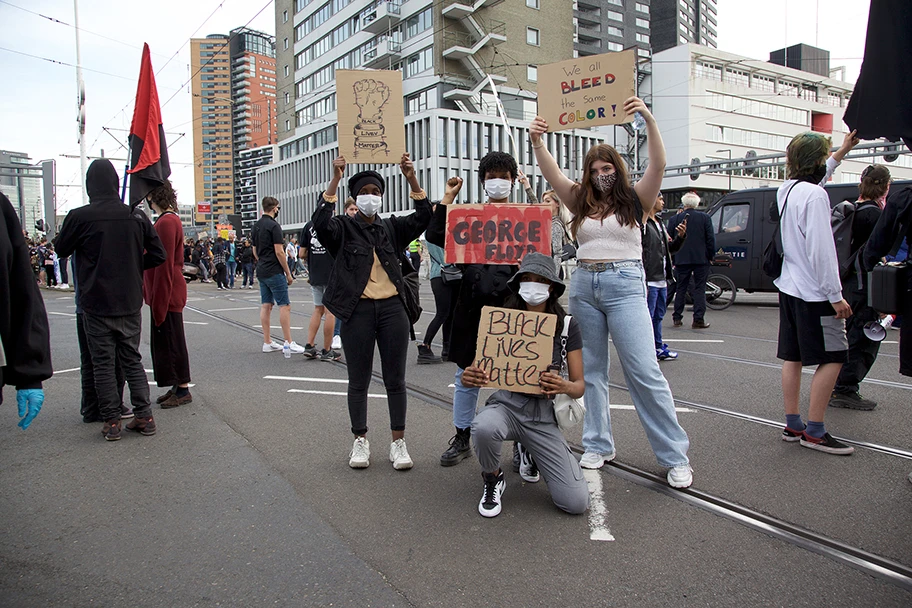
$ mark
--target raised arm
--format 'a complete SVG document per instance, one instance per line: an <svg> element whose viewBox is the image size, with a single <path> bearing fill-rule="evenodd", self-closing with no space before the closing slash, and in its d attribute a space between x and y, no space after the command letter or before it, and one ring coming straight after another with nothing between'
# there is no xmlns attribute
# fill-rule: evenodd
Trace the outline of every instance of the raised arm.
<svg viewBox="0 0 912 608"><path fill-rule="evenodd" d="M530 128L530 138L534 154L542 175L556 192L558 197L571 213L576 214L576 199L573 192L575 182L563 174L556 161L547 149L543 140L543 136L548 130L548 123L538 115L532 122Z"/></svg>
<svg viewBox="0 0 912 608"><path fill-rule="evenodd" d="M531 186L527 176L522 172L522 171L518 171L518 180L523 187L525 191L527 198L527 202L530 204L539 204L540 201L538 199L533 188Z"/></svg>
<svg viewBox="0 0 912 608"><path fill-rule="evenodd" d="M645 212L651 211L660 192L666 164L666 156L664 144L655 119L641 99L637 97L631 97L624 102L624 111L629 114L640 112L646 122L647 145L649 162L642 178L633 186Z"/></svg>
<svg viewBox="0 0 912 608"><path fill-rule="evenodd" d="M826 185L843 159L860 141L856 134L856 129L845 135L844 140L840 147L834 152L830 156L827 160L826 165L826 172L823 178L819 184L822 187Z"/></svg>
<svg viewBox="0 0 912 608"><path fill-rule="evenodd" d="M337 192L338 186L344 174L346 163L344 157L340 156L332 160L333 176L316 207L311 219L318 238L331 254L335 255L341 245L342 233L341 218L334 217L336 205L338 199Z"/></svg>
<svg viewBox="0 0 912 608"><path fill-rule="evenodd" d="M445 248L446 217L448 206L454 202L462 186L463 182L462 178L458 177L452 177L447 180L445 194L439 203L426 230L425 235L428 242Z"/></svg>
<svg viewBox="0 0 912 608"><path fill-rule="evenodd" d="M396 218L392 225L398 241L397 245L400 250L416 239L427 229L432 216L431 206L427 195L418 182L416 172L408 153L402 155L400 169L410 186L410 196L415 202L415 212L402 218Z"/></svg>

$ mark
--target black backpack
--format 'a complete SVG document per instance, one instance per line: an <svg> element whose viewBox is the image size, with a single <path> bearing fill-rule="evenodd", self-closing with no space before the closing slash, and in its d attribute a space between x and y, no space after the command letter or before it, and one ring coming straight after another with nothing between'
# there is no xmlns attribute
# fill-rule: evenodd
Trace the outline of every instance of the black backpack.
<svg viewBox="0 0 912 608"><path fill-rule="evenodd" d="M878 205L872 201L864 201L860 203L845 201L836 205L831 211L831 225L838 258L840 279L845 280L855 271L861 277L859 253L863 247L858 247L854 250L852 249L855 214L862 209Z"/></svg>

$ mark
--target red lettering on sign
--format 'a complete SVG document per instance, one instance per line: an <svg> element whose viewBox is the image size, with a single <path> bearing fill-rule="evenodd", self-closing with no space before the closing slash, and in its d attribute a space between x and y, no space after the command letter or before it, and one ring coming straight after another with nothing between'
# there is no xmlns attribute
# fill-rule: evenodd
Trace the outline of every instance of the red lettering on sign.
<svg viewBox="0 0 912 608"><path fill-rule="evenodd" d="M445 249L445 262L464 264L495 264L516 265L527 253L536 252L551 256L550 229L551 215L550 206L521 204L487 204L483 205L449 205L447 212L447 227Z"/></svg>

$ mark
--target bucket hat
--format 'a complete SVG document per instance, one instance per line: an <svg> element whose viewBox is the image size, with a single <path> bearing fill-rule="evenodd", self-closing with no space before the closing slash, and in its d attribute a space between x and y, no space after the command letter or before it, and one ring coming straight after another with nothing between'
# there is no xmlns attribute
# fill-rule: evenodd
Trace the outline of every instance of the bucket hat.
<svg viewBox="0 0 912 608"><path fill-rule="evenodd" d="M565 285L558 276L556 266L554 260L550 257L538 252L534 252L526 255L521 262L520 268L509 281L508 285L514 293L519 293L520 279L521 275L525 273L530 273L538 275L549 280L553 287L553 292L558 298L565 292Z"/></svg>

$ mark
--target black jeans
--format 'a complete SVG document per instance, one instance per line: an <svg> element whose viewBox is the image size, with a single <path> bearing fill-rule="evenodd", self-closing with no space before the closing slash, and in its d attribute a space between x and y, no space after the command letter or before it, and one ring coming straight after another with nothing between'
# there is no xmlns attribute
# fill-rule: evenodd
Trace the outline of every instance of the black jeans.
<svg viewBox="0 0 912 608"><path fill-rule="evenodd" d="M675 269L677 274L676 289L673 314L673 319L679 320L683 318L688 286L692 276L694 283L692 292L693 302L693 320L696 322L704 320L706 309L705 287L709 273L710 265L684 264L678 264Z"/></svg>
<svg viewBox="0 0 912 608"><path fill-rule="evenodd" d="M86 336L93 365L95 385L101 417L105 420L120 419L121 415L120 402L116 391L115 362L120 361L126 381L129 385L133 410L136 417L151 417L150 390L139 349L142 318L141 312L129 315L114 317L99 316L88 313L84 314Z"/></svg>
<svg viewBox="0 0 912 608"><path fill-rule="evenodd" d="M341 337L345 347L348 375L348 403L352 433L359 436L367 433L367 393L370 385L375 343L379 348L383 381L386 388L391 430L400 431L405 429L407 401L405 375L410 327L403 302L398 295L384 300L360 299L350 318L342 323Z"/></svg>
<svg viewBox="0 0 912 608"><path fill-rule="evenodd" d="M242 266L243 276L243 280L242 287L245 287L249 284L251 287L254 283L254 263L243 263Z"/></svg>
<svg viewBox="0 0 912 608"><path fill-rule="evenodd" d="M216 264L216 281L218 287L228 288L227 273L227 265L223 263L218 263L220 264Z"/></svg>
<svg viewBox="0 0 912 608"><path fill-rule="evenodd" d="M424 340L425 345L430 346L439 329L443 327L442 341L444 351L448 350L451 327L451 316L450 312L455 292L451 286L444 283L441 277L431 279L431 286L435 301L435 316L427 327Z"/></svg>
<svg viewBox="0 0 912 608"><path fill-rule="evenodd" d="M853 314L846 321L846 331L849 348L846 361L841 370L834 388L834 392L845 393L858 392L860 383L867 375L874 363L879 352L880 344L867 338L864 333L864 324L876 320L880 317L873 308L867 306L867 293L859 294L845 289L844 294L848 302L852 306Z"/></svg>
<svg viewBox="0 0 912 608"><path fill-rule="evenodd" d="M101 419L95 384L94 368L90 354L85 328L84 313L76 313L77 337L80 352L81 390L81 415L87 419ZM118 402L122 409L123 401L123 392L125 384L124 375L118 360L115 355L115 378Z"/></svg>

